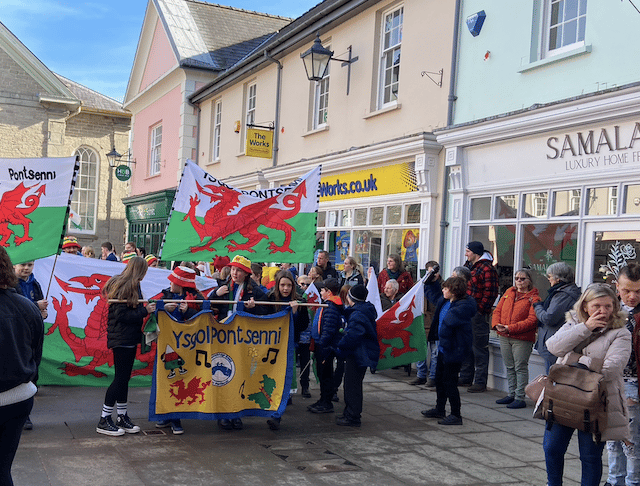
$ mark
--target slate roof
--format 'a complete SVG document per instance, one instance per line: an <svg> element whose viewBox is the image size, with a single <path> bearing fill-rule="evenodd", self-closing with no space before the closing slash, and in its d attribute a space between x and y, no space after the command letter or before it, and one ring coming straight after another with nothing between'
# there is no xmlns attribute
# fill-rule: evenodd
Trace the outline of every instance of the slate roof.
<svg viewBox="0 0 640 486"><path fill-rule="evenodd" d="M195 67L220 71L230 67L262 44L281 28L290 23L292 19L208 3L200 0L156 0L159 13L170 32L171 41L183 67Z"/></svg>
<svg viewBox="0 0 640 486"><path fill-rule="evenodd" d="M82 102L82 107L99 111L103 111L115 113L119 113L123 115L131 115L131 112L122 108L122 104L115 100L88 88L78 83L68 79L56 73L53 74Z"/></svg>

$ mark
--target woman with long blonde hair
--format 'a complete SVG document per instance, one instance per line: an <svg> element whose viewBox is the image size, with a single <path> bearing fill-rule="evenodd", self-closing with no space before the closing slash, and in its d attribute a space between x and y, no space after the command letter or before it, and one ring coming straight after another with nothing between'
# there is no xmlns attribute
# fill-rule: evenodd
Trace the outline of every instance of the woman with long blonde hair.
<svg viewBox="0 0 640 486"><path fill-rule="evenodd" d="M116 299L124 302L109 304L107 335L107 347L113 351L115 373L114 378L106 393L100 421L96 429L98 433L113 436L119 436L125 433L136 433L140 432L140 427L132 423L127 413L128 385L135 360L137 345L141 342L143 318L156 311L156 303L143 304L140 284L146 273L148 268L146 260L140 257L132 257L122 273L111 278L105 285L103 289L103 294L106 299ZM115 424L112 419L113 408L117 405L117 420Z"/></svg>

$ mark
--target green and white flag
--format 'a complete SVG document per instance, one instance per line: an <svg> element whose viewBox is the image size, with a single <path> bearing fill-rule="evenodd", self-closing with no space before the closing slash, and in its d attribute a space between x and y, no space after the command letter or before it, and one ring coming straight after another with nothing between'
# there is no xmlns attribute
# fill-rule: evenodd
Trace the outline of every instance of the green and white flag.
<svg viewBox="0 0 640 486"><path fill-rule="evenodd" d="M288 185L275 188L248 190L235 189L213 177L191 161L187 161L175 198L160 254L163 260L213 261L216 256L227 256L231 258L239 254L256 261L271 261L295 263L312 263L315 249L321 166L317 167Z"/></svg>
<svg viewBox="0 0 640 486"><path fill-rule="evenodd" d="M377 369L382 370L426 360L426 336L423 321L423 309L424 287L422 278L397 302L377 319L376 323L378 340L380 345L380 355Z"/></svg>
<svg viewBox="0 0 640 486"><path fill-rule="evenodd" d="M19 159L0 159L0 245L5 247L14 264L43 258L57 253L64 235L66 219L78 167L75 157L61 158Z"/></svg>

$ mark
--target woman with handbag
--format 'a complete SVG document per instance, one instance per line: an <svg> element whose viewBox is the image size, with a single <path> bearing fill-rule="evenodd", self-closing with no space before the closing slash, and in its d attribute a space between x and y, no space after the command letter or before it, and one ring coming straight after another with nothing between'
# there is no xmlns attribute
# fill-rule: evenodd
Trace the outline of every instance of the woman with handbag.
<svg viewBox="0 0 640 486"><path fill-rule="evenodd" d="M500 340L500 348L507 372L509 394L503 398L496 400L496 404L506 404L508 409L526 408L524 388L529 381L528 364L536 334L537 320L533 304L540 301L538 290L532 285L532 275L528 269L521 269L515 273L515 285L507 290L499 302L492 316L492 328L496 330Z"/></svg>
<svg viewBox="0 0 640 486"><path fill-rule="evenodd" d="M623 381L623 371L631 353L631 335L625 325L626 317L612 288L606 284L590 284L572 309L566 316L566 322L546 343L549 351L560 359L556 363L587 369L602 375L607 399L607 425L601 429L599 440L594 439L593 434L578 430L579 449L582 466L582 486L599 486L602 473L602 453L606 440L623 440L629 442L630 437L628 412L622 399ZM543 441L548 481L548 486L557 486L562 485L564 458L568 445L575 429L551 421L546 428Z"/></svg>

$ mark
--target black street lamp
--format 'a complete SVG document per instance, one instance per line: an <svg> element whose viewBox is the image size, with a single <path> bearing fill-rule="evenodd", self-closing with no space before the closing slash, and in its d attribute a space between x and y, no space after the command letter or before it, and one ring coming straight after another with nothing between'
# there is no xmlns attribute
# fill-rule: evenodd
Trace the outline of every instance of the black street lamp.
<svg viewBox="0 0 640 486"><path fill-rule="evenodd" d="M328 66L330 60L338 61L342 62L342 67L348 66L347 85L347 95L349 94L350 78L351 64L359 59L357 56L352 58L352 46L347 47L349 56L347 60L339 59L333 57L334 52L326 48L322 45L318 32L312 47L300 55L305 67L307 78L311 81L321 81L326 74Z"/></svg>

